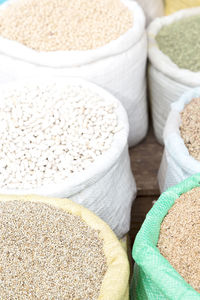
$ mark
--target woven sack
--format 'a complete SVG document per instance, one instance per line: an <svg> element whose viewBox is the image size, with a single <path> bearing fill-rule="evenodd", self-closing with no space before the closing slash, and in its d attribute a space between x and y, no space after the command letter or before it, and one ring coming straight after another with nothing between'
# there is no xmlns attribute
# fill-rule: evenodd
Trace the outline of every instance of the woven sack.
<svg viewBox="0 0 200 300"><path fill-rule="evenodd" d="M91 212L83 207L75 203L68 199L49 198L38 196L29 195L25 196L13 195L14 196L6 195L8 196L2 195L0 197L0 201L11 201L15 200L22 201L27 201L44 203L61 209L73 215L81 217L83 221L84 221L92 228L99 231L99 235L103 242L103 247L105 255L107 260L108 268L104 277L100 291L100 296L99 294L98 300L128 300L129 298L129 264L126 252L121 245L119 241L107 224Z"/></svg>
<svg viewBox="0 0 200 300"><path fill-rule="evenodd" d="M56 84L59 94L59 88L63 89L65 85L70 84L80 85L94 92L99 95L108 102L116 103L117 107L116 111L118 118L118 123L121 129L115 135L110 149L96 159L92 165L84 171L74 174L69 178L58 184L53 183L49 185L30 190L21 190L0 189L0 194L35 194L45 196L54 197L69 198L78 203L86 207L95 213L111 226L119 238L123 237L129 230L130 226L130 214L132 203L136 194L136 188L135 181L132 174L127 144L129 129L128 121L126 112L119 101L108 92L92 83L87 82L81 79L53 78L33 79L24 80L5 84L0 86L0 93L16 86L25 86L38 83L45 85Z"/></svg>
<svg viewBox="0 0 200 300"><path fill-rule="evenodd" d="M164 7L163 0L138 0L136 1L140 4L144 11L146 16L146 25L147 25L154 19L158 17L163 16L164 12Z"/></svg>
<svg viewBox="0 0 200 300"><path fill-rule="evenodd" d="M124 35L102 47L93 50L83 51L69 51L37 52L17 42L0 37L0 83L9 81L14 79L25 78L39 75L45 77L47 73L49 76L78 77L91 81L99 85L109 91L119 99L127 111L130 125L129 145L133 146L143 139L146 134L148 125L146 94L146 77L147 41L145 29L145 17L143 11L135 1L125 0L121 0L133 13L133 27L127 31ZM2 5L0 9L3 9L13 2L19 0L9 0Z"/></svg>
<svg viewBox="0 0 200 300"><path fill-rule="evenodd" d="M150 25L148 29L149 49L149 58L150 62L149 73L149 87L150 97L154 131L157 139L160 143L163 143L163 131L168 115L170 111L170 104L178 100L179 97L185 92L191 88L199 86L200 78L200 72L193 72L185 69L181 69L170 60L170 58L160 51L157 43L155 39L157 34L163 26L170 24L177 20L190 16L200 14L200 8L194 8L192 9L183 10L166 17L159 18L153 21Z"/></svg>
<svg viewBox="0 0 200 300"><path fill-rule="evenodd" d="M182 194L196 187L200 187L200 174L198 174L169 189L167 192L163 193L159 199L147 215L145 220L136 238L132 254L135 261L136 262L134 270L134 274L131 289L131 300L199 300L200 296L179 274L161 254L156 246L158 241L161 224L168 211L172 206L177 198Z"/></svg>
<svg viewBox="0 0 200 300"><path fill-rule="evenodd" d="M171 14L179 10L200 6L200 0L165 0L166 4L165 12L167 16L168 15Z"/></svg>
<svg viewBox="0 0 200 300"><path fill-rule="evenodd" d="M183 139L181 137L179 128L181 123L180 113L184 108L184 106L190 102L193 98L200 97L200 88L196 88L185 93L177 102L173 103L171 107L171 111L168 118L164 132L164 140L165 148L159 171L158 175L158 179L159 185L161 192L178 183L179 183L188 177L196 173L200 172L200 162L198 161L190 155L187 148L184 143Z"/></svg>

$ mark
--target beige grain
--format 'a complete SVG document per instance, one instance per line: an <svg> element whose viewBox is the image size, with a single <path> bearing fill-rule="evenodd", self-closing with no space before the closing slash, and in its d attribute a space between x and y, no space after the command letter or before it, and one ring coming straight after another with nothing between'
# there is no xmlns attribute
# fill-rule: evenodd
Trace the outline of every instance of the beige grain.
<svg viewBox="0 0 200 300"><path fill-rule="evenodd" d="M16 41L35 50L40 51L75 50L87 50L100 47L118 38L130 29L133 24L133 18L132 14L127 7L118 0L50 0L19 0L12 3L6 8L1 11L0 16L0 35L5 38Z"/></svg>
<svg viewBox="0 0 200 300"><path fill-rule="evenodd" d="M79 216L74 216L61 209L55 208L47 204L17 201L9 201L7 202L0 202L0 268L0 299L8 300L12 299L29 300L27 299L60 300L65 299L94 300L98 298L103 278L107 269L107 265L106 258L103 251L103 242L99 237L99 232L90 228Z"/></svg>
<svg viewBox="0 0 200 300"><path fill-rule="evenodd" d="M187 282L198 292L200 292L200 187L193 189L190 191L181 195L175 202L164 219L161 226L159 239L158 243L158 247L161 253Z"/></svg>
<svg viewBox="0 0 200 300"><path fill-rule="evenodd" d="M188 104L185 107L181 114L181 121L180 132L186 146L191 156L200 161L200 98L195 98Z"/></svg>

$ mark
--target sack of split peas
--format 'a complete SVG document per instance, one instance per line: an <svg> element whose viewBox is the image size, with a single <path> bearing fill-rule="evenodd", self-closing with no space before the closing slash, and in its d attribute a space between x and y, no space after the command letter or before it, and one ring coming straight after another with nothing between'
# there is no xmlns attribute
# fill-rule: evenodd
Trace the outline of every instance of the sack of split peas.
<svg viewBox="0 0 200 300"><path fill-rule="evenodd" d="M134 273L131 290L131 299L134 300L187 300L194 300L200 299L199 254L200 249L199 244L199 236L200 184L200 173L171 188L161 196L147 215L145 220L136 238L132 253L135 263Z"/></svg>
<svg viewBox="0 0 200 300"><path fill-rule="evenodd" d="M190 8L200 6L200 0L165 0L166 6L165 11L166 15L168 15L174 13L176 11L181 10L186 8Z"/></svg>
<svg viewBox="0 0 200 300"><path fill-rule="evenodd" d="M149 58L150 62L149 69L149 88L154 130L157 140L161 143L163 143L163 131L170 109L170 105L178 99L183 93L192 88L198 87L200 82L200 54L199 50L200 36L200 7L180 11L166 17L158 18L150 24L148 29L149 49Z"/></svg>
<svg viewBox="0 0 200 300"><path fill-rule="evenodd" d="M170 187L181 182L188 177L200 172L200 87L187 92L176 102L171 105L171 110L164 131L164 142L165 148L161 164L158 175L158 180L161 192L163 192Z"/></svg>

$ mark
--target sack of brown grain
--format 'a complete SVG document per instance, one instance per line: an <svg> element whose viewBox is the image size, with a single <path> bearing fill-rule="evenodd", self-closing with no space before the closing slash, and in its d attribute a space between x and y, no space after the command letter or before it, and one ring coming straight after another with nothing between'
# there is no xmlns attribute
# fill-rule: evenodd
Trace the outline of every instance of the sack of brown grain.
<svg viewBox="0 0 200 300"><path fill-rule="evenodd" d="M47 299L114 300L129 300L129 265L127 255L117 238L107 224L88 210L81 206L67 199L49 198L38 196L34 196L0 195L0 217L1 223L0 230L1 238L0 242L1 252L0 256L1 272L1 280L0 299Z"/></svg>
<svg viewBox="0 0 200 300"><path fill-rule="evenodd" d="M186 93L176 102L172 104L170 113L164 131L164 143L165 147L163 156L158 175L158 179L161 192L165 191L168 188L182 181L188 177L196 173L200 172L200 116L200 89L196 88Z"/></svg>
<svg viewBox="0 0 200 300"><path fill-rule="evenodd" d="M199 200L200 196L200 173L191 177L163 193L148 214L136 238L133 249L133 257L135 261L134 273L131 290L131 300L153 300L157 299L162 300L187 300L196 300L200 299L200 288L199 263L198 254L200 250L199 243L199 216L200 204Z"/></svg>
<svg viewBox="0 0 200 300"><path fill-rule="evenodd" d="M101 86L116 96L124 106L128 114L130 126L129 145L135 145L146 135L148 123L146 96L146 77L147 41L145 29L145 17L143 11L135 1L123 0L112 0L92 1L80 0L76 1L62 0L42 0L38 1L32 0L9 0L0 7L0 82L40 75L44 77L48 75L67 77L80 77L91 81Z"/></svg>
<svg viewBox="0 0 200 300"><path fill-rule="evenodd" d="M148 52L150 62L149 71L149 89L154 131L158 141L163 144L163 131L170 109L170 104L174 102L185 92L191 88L198 87L200 81L199 46L200 14L200 8L189 9L183 10L166 17L159 18L152 22L148 28L149 50L149 54Z"/></svg>

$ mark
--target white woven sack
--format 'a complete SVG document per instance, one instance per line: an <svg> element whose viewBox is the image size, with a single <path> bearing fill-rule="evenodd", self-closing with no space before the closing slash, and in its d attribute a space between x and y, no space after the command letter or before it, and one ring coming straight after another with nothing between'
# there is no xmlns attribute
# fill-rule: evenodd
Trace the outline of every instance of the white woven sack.
<svg viewBox="0 0 200 300"><path fill-rule="evenodd" d="M185 105L190 102L193 98L200 97L200 88L196 88L187 92L176 102L171 105L171 111L168 117L165 128L164 133L164 140L165 148L162 160L158 174L159 188L160 186L161 193L170 187L179 183L188 177L200 172L200 162L193 158L189 153L187 148L184 143L183 139L181 137L179 129L181 122L180 112L183 110Z"/></svg>
<svg viewBox="0 0 200 300"><path fill-rule="evenodd" d="M22 85L29 85L40 82L44 85L54 83L56 84L59 92L59 88L64 86L69 83L81 85L89 89L102 96L108 102L117 103L117 107L116 111L118 118L118 123L121 130L115 134L111 148L102 155L98 157L94 163L87 170L75 174L59 184L53 184L35 189L21 190L23 189L0 189L0 194L33 194L52 197L69 198L89 209L95 213L110 225L119 238L123 237L129 230L130 226L130 215L132 203L136 195L136 186L131 169L127 143L129 130L127 114L120 102L108 92L94 84L81 79L59 78L54 78L36 79L32 78L31 80L23 80L12 83L5 84L0 87L0 92L11 87Z"/></svg>
<svg viewBox="0 0 200 300"><path fill-rule="evenodd" d="M130 127L129 145L133 146L143 139L147 132L148 122L146 96L146 81L145 77L147 53L147 39L145 29L145 17L143 12L139 5L134 1L126 0L122 0L129 8L133 13L133 27L127 31L124 35L102 47L93 50L83 51L69 51L39 52L35 51L19 43L0 37L0 83L14 79L25 78L41 75L45 77L46 73L52 76L61 76L80 77L95 83L109 91L119 99L125 108L128 114ZM9 0L2 5L0 9L3 9L11 3L19 0Z"/></svg>
<svg viewBox="0 0 200 300"><path fill-rule="evenodd" d="M164 15L164 7L163 0L138 0L136 1L140 4L144 11L146 16L146 24L148 25L153 20L158 17L160 17Z"/></svg>
<svg viewBox="0 0 200 300"><path fill-rule="evenodd" d="M190 16L200 14L200 6L199 8L195 8L183 10L166 17L159 18L153 21L150 25L148 29L148 33L149 47L148 53L150 62L149 75L149 86L151 106L152 113L153 119L153 123L155 134L159 142L163 144L163 131L168 115L170 111L170 104L176 101L183 93L189 89L194 87L198 87L200 83L200 72L193 72L185 69L181 69L171 61L171 59L158 49L158 45L155 39L157 34L164 25L170 24L177 20Z"/></svg>

